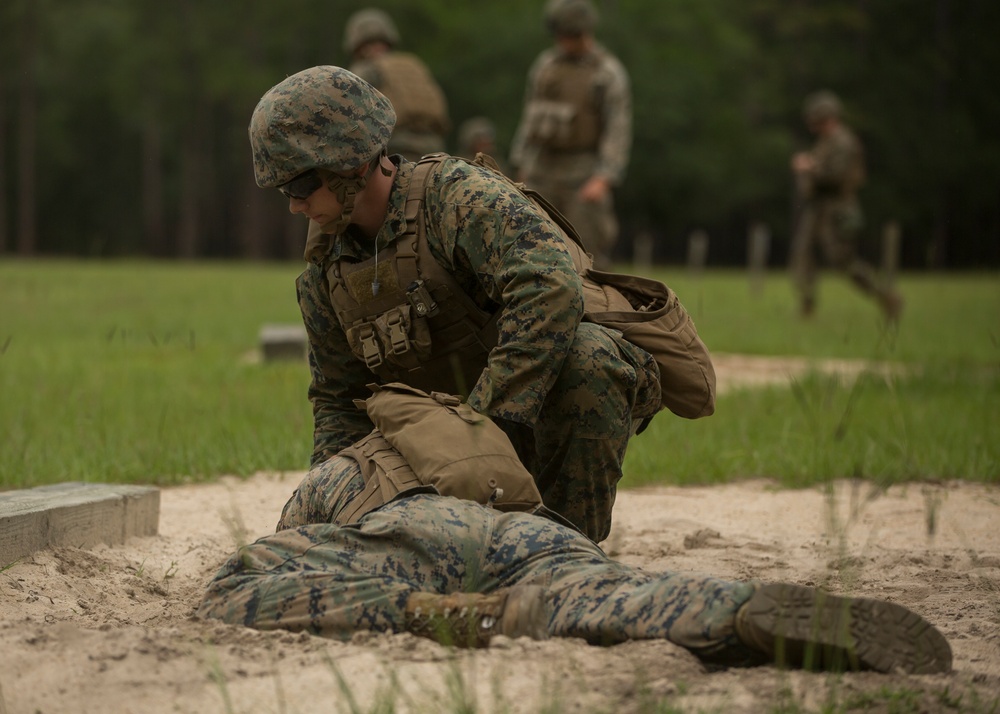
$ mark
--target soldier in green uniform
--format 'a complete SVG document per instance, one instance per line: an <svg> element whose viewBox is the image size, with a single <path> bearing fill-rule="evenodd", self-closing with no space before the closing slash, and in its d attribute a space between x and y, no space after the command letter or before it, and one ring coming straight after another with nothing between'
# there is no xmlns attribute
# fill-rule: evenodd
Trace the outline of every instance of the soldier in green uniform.
<svg viewBox="0 0 1000 714"><path fill-rule="evenodd" d="M596 542L606 538L627 443L641 425L661 408L660 370L649 353L624 339L620 332L583 320L583 283L563 229L504 176L459 158L443 157L414 164L386 153L396 116L387 98L348 70L327 66L307 69L272 87L257 104L249 130L256 180L261 187L279 188L288 198L290 212L309 216L312 226L305 250L306 268L297 281L298 298L308 337L314 426L313 465L319 464L368 433L373 424L354 408L353 400L365 396L367 383L399 381L424 389L463 395L474 410L502 426L535 479L544 501Z"/></svg>
<svg viewBox="0 0 1000 714"><path fill-rule="evenodd" d="M863 147L857 137L841 120L842 109L840 99L828 90L809 95L804 104L804 120L810 131L818 137L811 150L794 154L790 164L795 177L799 213L792 244L791 265L803 317L812 316L816 306L817 250L821 251L828 264L847 275L854 285L877 301L888 321L898 321L903 305L902 298L896 291L878 281L873 267L857 255L857 244L864 217L856 195L865 178Z"/></svg>
<svg viewBox="0 0 1000 714"><path fill-rule="evenodd" d="M351 58L348 68L380 90L391 102L398 118L389 145L389 153L398 153L410 160L417 160L422 155L446 150L446 138L451 126L445 94L425 63L414 54L396 49L400 41L398 29L389 15L379 9L367 8L353 13L345 25L344 48Z"/></svg>
<svg viewBox="0 0 1000 714"><path fill-rule="evenodd" d="M523 114L512 144L510 159L520 179L549 199L577 228L598 269L607 270L618 235L618 223L613 204L613 189L622 182L628 162L632 138L632 110L629 77L621 62L594 38L599 15L591 0L550 0L545 9L545 23L556 45L542 52L530 68Z"/></svg>
<svg viewBox="0 0 1000 714"><path fill-rule="evenodd" d="M947 640L921 616L899 605L877 600L837 596L790 583L737 582L684 573L649 573L611 560L597 545L573 529L531 512L503 512L475 502L429 492L404 494L351 522L341 517L365 489L362 467L371 452L364 449L330 458L309 473L285 507L276 533L243 547L225 563L210 584L197 615L259 629L285 629L345 640L357 631L408 632L459 646L487 646L494 635L582 638L593 644L610 645L628 640L662 638L687 648L707 661L731 665L749 665L770 662L830 669L860 668L888 672L936 673L950 671L952 656Z"/></svg>

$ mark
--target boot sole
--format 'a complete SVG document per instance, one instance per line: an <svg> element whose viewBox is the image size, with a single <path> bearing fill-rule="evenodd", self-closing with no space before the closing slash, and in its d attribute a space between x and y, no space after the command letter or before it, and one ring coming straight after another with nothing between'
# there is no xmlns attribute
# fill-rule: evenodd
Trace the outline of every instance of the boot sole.
<svg viewBox="0 0 1000 714"><path fill-rule="evenodd" d="M774 641L774 660L777 664L824 670L867 669L883 672L901 671L912 674L944 673L952 669L952 652L946 639L935 627L915 613L900 605L875 599L838 597L810 587L787 584L769 584L760 588L748 602L744 624L756 630L756 639Z"/></svg>

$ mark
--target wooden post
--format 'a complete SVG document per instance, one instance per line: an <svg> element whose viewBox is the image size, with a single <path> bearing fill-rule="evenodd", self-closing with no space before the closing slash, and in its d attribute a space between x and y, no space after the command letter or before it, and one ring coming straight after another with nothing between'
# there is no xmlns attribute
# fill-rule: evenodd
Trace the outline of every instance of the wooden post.
<svg viewBox="0 0 1000 714"><path fill-rule="evenodd" d="M634 265L638 268L647 269L651 267L653 263L653 252L654 242L652 233L647 230L641 230L635 235L633 245L633 259Z"/></svg>
<svg viewBox="0 0 1000 714"><path fill-rule="evenodd" d="M771 236L767 225L759 222L751 225L748 236L748 268L751 294L757 296L763 293L764 278L768 261Z"/></svg>
<svg viewBox="0 0 1000 714"><path fill-rule="evenodd" d="M693 231L689 237L687 261L689 271L694 274L699 275L703 270L706 264L709 245L709 237L706 231L700 230Z"/></svg>

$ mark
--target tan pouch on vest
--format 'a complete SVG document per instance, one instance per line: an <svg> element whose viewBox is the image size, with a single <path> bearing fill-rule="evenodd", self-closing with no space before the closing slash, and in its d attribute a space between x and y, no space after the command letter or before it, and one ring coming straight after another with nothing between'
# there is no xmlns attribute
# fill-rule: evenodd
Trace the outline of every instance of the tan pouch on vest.
<svg viewBox="0 0 1000 714"><path fill-rule="evenodd" d="M674 292L661 282L644 277L591 270L584 271L585 314L583 319L621 331L625 339L647 351L659 366L662 404L678 416L692 419L712 415L715 406L716 376L709 352L697 333L695 326Z"/></svg>
<svg viewBox="0 0 1000 714"><path fill-rule="evenodd" d="M441 494L488 504L505 511L522 511L536 509L543 502L533 478L521 463L506 434L487 417L476 412L458 397L437 392L427 393L404 384L394 382L380 386L370 385L375 393L366 400L355 403L365 408L372 421L385 438L403 457L422 484L435 487Z"/></svg>
<svg viewBox="0 0 1000 714"><path fill-rule="evenodd" d="M566 234L566 244L583 282L585 320L620 331L626 340L648 352L659 367L661 404L675 414L684 418L695 419L713 414L715 408L716 376L709 351L698 335L695 325L673 291L662 282L646 277L597 271L592 268L592 260L569 221L539 193L523 188L527 195L547 212ZM496 163L487 155L478 155L475 161L492 168Z"/></svg>

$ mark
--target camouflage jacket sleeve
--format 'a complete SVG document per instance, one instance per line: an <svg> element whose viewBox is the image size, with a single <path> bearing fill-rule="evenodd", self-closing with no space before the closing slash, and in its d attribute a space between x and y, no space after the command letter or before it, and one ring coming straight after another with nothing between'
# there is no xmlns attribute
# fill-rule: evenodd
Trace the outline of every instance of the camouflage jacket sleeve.
<svg viewBox="0 0 1000 714"><path fill-rule="evenodd" d="M812 152L815 164L812 174L813 185L817 192L823 194L841 193L852 190L857 182L857 174L862 170L861 165L862 160L860 144L851 132L842 127L838 131L818 141Z"/></svg>
<svg viewBox="0 0 1000 714"><path fill-rule="evenodd" d="M310 264L297 280L298 300L308 338L311 380L308 395L313 408L314 424L314 442L311 462L313 466L324 461L370 432L373 427L365 412L354 407L353 398L365 399L371 394L366 385L373 381L373 375L352 353L339 322L332 310L325 274L318 265Z"/></svg>
<svg viewBox="0 0 1000 714"><path fill-rule="evenodd" d="M469 397L469 404L480 413L530 425L534 423L572 343L583 312L582 283L557 226L507 181L488 170L459 160L446 160L433 178L426 197L425 214L429 246L443 266L449 268L465 291L484 309L492 310L499 306L499 342L489 355L487 365Z"/></svg>
<svg viewBox="0 0 1000 714"><path fill-rule="evenodd" d="M619 185L624 177L629 160L632 141L632 101L629 77L622 63L611 54L602 51L604 55L600 71L604 75L598 83L605 89L602 108L603 120L603 127L598 145L597 162L594 173L605 177L614 185Z"/></svg>

